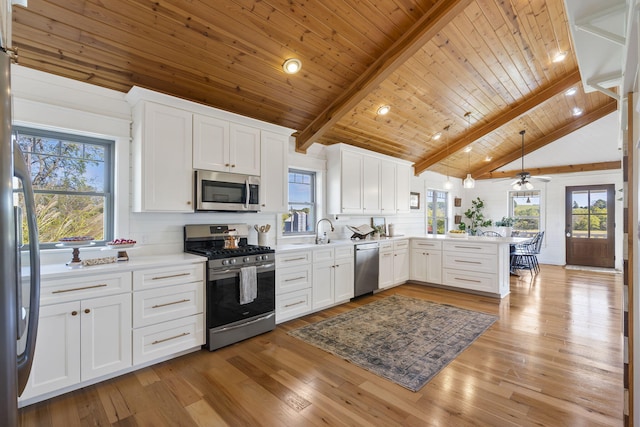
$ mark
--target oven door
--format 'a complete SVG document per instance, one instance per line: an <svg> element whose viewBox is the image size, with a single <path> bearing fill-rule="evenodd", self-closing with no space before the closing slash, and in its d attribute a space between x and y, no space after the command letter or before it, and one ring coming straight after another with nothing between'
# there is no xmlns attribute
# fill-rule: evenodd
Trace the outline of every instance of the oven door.
<svg viewBox="0 0 640 427"><path fill-rule="evenodd" d="M210 269L207 288L207 328L210 329L274 312L275 308L275 264L271 262L257 267L257 296L254 301L246 304L240 304L240 267L231 267L219 270Z"/></svg>
<svg viewBox="0 0 640 427"><path fill-rule="evenodd" d="M197 170L196 169L195 174L196 198L196 210L201 211L241 211L254 212L260 210L259 194L260 177L247 175Z"/></svg>

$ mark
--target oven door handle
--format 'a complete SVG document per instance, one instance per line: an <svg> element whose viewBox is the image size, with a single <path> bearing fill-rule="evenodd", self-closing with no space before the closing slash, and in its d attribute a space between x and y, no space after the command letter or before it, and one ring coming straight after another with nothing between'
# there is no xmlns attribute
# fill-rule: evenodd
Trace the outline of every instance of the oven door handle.
<svg viewBox="0 0 640 427"><path fill-rule="evenodd" d="M245 323L228 327L225 327L218 329L213 330L210 332L215 333L225 332L227 331L239 328L243 328L249 325L263 321L269 319L274 316L275 316L275 313L271 313L267 315L250 321Z"/></svg>
<svg viewBox="0 0 640 427"><path fill-rule="evenodd" d="M213 276L214 275L240 272L241 268L230 268L232 269L220 270L216 270L211 272ZM263 269L270 268L275 266L275 263L270 263L266 264L256 265L257 270L258 269Z"/></svg>

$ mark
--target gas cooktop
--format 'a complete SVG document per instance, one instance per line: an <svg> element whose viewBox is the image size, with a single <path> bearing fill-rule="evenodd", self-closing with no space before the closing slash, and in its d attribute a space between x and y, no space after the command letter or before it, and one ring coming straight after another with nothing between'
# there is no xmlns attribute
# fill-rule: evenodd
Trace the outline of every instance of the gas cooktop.
<svg viewBox="0 0 640 427"><path fill-rule="evenodd" d="M186 252L188 252L200 255L205 256L209 259L221 259L247 255L252 255L274 253L275 250L267 246L246 245L235 248L228 248L204 247L187 249Z"/></svg>

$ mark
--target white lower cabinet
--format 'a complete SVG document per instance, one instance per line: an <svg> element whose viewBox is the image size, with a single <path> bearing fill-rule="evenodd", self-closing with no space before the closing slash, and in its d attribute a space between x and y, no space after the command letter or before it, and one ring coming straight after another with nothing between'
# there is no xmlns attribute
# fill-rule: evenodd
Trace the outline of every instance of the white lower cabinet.
<svg viewBox="0 0 640 427"><path fill-rule="evenodd" d="M340 246L317 249L313 251L313 293L312 299L313 305L313 309L316 310L333 305L337 302L345 301L353 297L354 293L354 249L353 245Z"/></svg>
<svg viewBox="0 0 640 427"><path fill-rule="evenodd" d="M393 246L394 256L393 261L394 281L394 285L404 283L408 281L410 276L410 266L409 243L409 239L393 240Z"/></svg>
<svg viewBox="0 0 640 427"><path fill-rule="evenodd" d="M278 323L298 317L308 313L312 310L312 285L311 250L282 253L276 255L276 322Z"/></svg>
<svg viewBox="0 0 640 427"><path fill-rule="evenodd" d="M42 306L40 312L34 361L26 389L22 395L21 400L27 399L69 387L79 383L110 374L130 367L132 362L131 343L131 273L123 273L103 276L95 275L67 280L42 280L42 288L47 304ZM91 297L109 292L121 293L114 295ZM118 283L118 288L110 289L108 283ZM65 302L55 303L57 298Z"/></svg>
<svg viewBox="0 0 640 427"><path fill-rule="evenodd" d="M384 242L380 242L379 251L379 276L378 289L384 289L394 285L394 262L393 241L386 241Z"/></svg>
<svg viewBox="0 0 640 427"><path fill-rule="evenodd" d="M410 280L414 281L425 282L436 284L442 284L442 241L418 240L416 239L411 241Z"/></svg>
<svg viewBox="0 0 640 427"><path fill-rule="evenodd" d="M133 271L133 363L136 365L203 345L205 341L204 312L204 264L190 264Z"/></svg>

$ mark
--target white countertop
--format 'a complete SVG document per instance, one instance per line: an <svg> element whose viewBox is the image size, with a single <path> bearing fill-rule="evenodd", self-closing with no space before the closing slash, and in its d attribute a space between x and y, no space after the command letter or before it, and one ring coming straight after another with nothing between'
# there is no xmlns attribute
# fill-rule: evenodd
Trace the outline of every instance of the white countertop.
<svg viewBox="0 0 640 427"><path fill-rule="evenodd" d="M178 253L169 255L147 256L132 257L127 261L119 261L115 263L105 264L75 268L69 268L64 263L58 264L45 264L41 265L41 278L48 279L63 277L72 277L76 275L82 276L94 273L99 274L117 272L123 272L146 268L163 267L170 265L190 264L207 262L205 257L184 253ZM23 277L28 277L29 271L28 267L23 267L22 271Z"/></svg>

